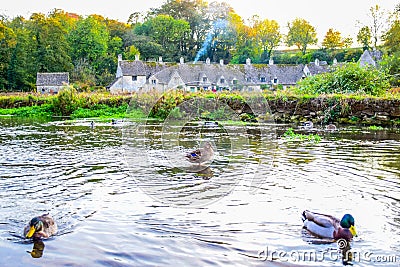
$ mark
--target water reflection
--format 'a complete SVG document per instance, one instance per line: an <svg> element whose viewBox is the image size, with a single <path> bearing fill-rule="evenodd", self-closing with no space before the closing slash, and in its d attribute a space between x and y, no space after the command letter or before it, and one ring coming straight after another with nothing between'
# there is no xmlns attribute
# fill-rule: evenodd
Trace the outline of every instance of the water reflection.
<svg viewBox="0 0 400 267"><path fill-rule="evenodd" d="M269 125L240 126L219 124L217 128L198 125L164 129L158 124L146 125L140 135L126 133L124 127L96 121L95 129L90 129L90 121L66 122L39 122L0 120L0 248L0 266L18 266L18 262L31 266L108 266L113 265L136 266L165 266L169 265L216 266L226 265L245 266L266 266L257 257L257 251L266 247L280 251L336 251L338 245L302 235L301 211L309 208L339 216L350 211L357 220L359 237L352 242L353 260L346 262L369 267L371 262L358 261L355 252L363 250L383 255L400 254L400 166L399 162L400 140L399 129L376 134L364 130L340 129L331 133L321 131L322 140L319 144L291 143L277 137ZM45 255L42 244L33 245L32 254L27 256L27 243L21 241L20 231L33 213L51 212L59 226L59 233L54 241L46 242ZM184 159L185 153L206 138L214 140L217 152L213 162L198 169ZM326 266L342 266L341 260L325 260L311 265ZM280 137L288 125L279 125L277 131ZM180 159L181 165L171 164L171 157ZM287 263L274 261L272 265L281 266ZM43 256L33 261L31 256ZM199 135L197 130L205 128Z"/></svg>
<svg viewBox="0 0 400 267"><path fill-rule="evenodd" d="M27 251L32 257L33 258L41 258L43 255L44 250L45 246L44 242L43 241L39 239L40 240L34 240L32 251Z"/></svg>
<svg viewBox="0 0 400 267"><path fill-rule="evenodd" d="M206 180L207 180L211 179L214 175L214 174L211 168L207 166L208 167L200 166L191 166L188 170L188 171L196 173L198 177L200 177Z"/></svg>

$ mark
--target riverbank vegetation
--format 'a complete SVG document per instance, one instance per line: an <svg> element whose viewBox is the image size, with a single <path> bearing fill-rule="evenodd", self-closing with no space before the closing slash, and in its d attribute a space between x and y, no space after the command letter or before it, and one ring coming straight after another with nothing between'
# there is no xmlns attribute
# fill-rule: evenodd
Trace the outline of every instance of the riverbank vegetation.
<svg viewBox="0 0 400 267"><path fill-rule="evenodd" d="M186 62L209 59L213 62L225 61L224 63L243 64L249 57L253 63L268 63L271 58L277 64L307 64L317 59L332 64L336 59L339 63L357 61L365 48L383 51L384 57L382 65L392 77L390 81L392 85L399 86L399 10L398 6L391 12L384 12L377 6L370 9L374 24L370 25L368 21L364 22L357 37L343 36L337 30L329 29L324 39L318 41L316 37L316 28L304 19L298 18L288 22L289 30L287 34L282 33L281 26L274 20L253 16L251 20L245 22L229 4L216 2L170 0L144 14L133 10L128 22L122 22L95 14L85 17L56 9L48 14L34 13L28 18L21 17L9 18L4 13L0 17L0 91L31 91L35 90L37 72L70 72L70 83L90 88L109 85L115 77L118 54L122 54L124 59L133 60L138 53L142 60L154 61L162 57L163 62L178 62L181 56ZM282 45L292 50L277 50ZM311 48L316 43L320 48ZM380 25L385 28L375 29ZM358 42L359 48L353 47Z"/></svg>
<svg viewBox="0 0 400 267"><path fill-rule="evenodd" d="M368 94L361 90L344 93L325 92L324 94L312 92L304 93L300 87L274 91L266 90L260 93L242 92L215 92L205 91L193 93L176 90L172 90L165 94L155 91L125 95L115 95L105 92L79 92L72 87L67 87L56 95L42 95L25 93L0 95L0 115L10 115L26 117L68 117L73 119L94 117L109 118L154 118L163 120L167 118L184 119L189 112L187 108L195 104L199 110L203 110L198 119L215 120L230 120L234 117L239 120L251 122L266 118L256 117L251 109L255 107L249 101L253 103L265 103L267 117L277 122L299 122L310 120L324 124L333 123L379 125L400 125L400 92L384 91L380 87L373 90ZM373 96L371 92L379 92ZM388 86L384 82L382 86Z"/></svg>

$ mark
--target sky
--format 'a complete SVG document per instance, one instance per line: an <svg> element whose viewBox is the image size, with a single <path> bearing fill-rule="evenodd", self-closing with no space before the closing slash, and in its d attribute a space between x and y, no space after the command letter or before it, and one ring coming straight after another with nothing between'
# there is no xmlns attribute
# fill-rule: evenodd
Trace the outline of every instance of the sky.
<svg viewBox="0 0 400 267"><path fill-rule="evenodd" d="M393 11L396 5L400 4L400 0L335 0L331 1L319 0L305 0L301 1L295 0L225 0L245 21L253 15L257 15L262 19L274 19L280 24L281 32L287 33L287 23L296 18L303 18L310 22L317 30L319 44L320 44L329 28L339 31L343 37L351 37L356 41L356 35L360 27L364 25L371 25L371 20L369 17L369 9L377 4L384 10ZM123 22L127 22L129 15L135 12L145 12L154 7L160 7L166 0L133 0L129 1L123 0L99 0L95 1L83 0L13 0L11 1L3 1L0 7L0 14L3 14L10 18L21 15L27 18L33 13L38 12L46 14L55 8L85 16L85 15L96 14ZM216 0L221 3L224 0Z"/></svg>

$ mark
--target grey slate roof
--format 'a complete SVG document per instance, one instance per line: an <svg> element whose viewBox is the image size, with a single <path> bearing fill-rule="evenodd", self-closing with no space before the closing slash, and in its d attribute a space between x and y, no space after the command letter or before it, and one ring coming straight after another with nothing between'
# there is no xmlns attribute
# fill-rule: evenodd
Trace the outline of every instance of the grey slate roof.
<svg viewBox="0 0 400 267"><path fill-rule="evenodd" d="M153 62L144 62L140 60L131 61L127 60L123 60L119 62L122 72L123 76L146 76L146 78L148 78L152 75L156 73L169 66L169 65L165 63Z"/></svg>
<svg viewBox="0 0 400 267"><path fill-rule="evenodd" d="M203 84L203 76L207 77L208 83L213 84L219 83L220 78L223 77L227 82L231 83L235 79L241 84L245 83L245 78L244 74L232 66L228 65L210 64L180 64L165 69L155 74L155 78L161 83L167 84L170 80L173 74L177 72L182 79L186 84L196 84L200 83Z"/></svg>
<svg viewBox="0 0 400 267"><path fill-rule="evenodd" d="M324 73L332 71L331 70L330 66L325 63L321 64L323 62L320 62L320 65L316 65L314 62L310 62L312 63L307 64L307 66L310 71L311 75L314 75Z"/></svg>
<svg viewBox="0 0 400 267"><path fill-rule="evenodd" d="M367 65L376 66L376 62L375 61L372 57L369 51L367 50L365 50L361 56L359 60L360 67L361 66L365 66Z"/></svg>
<svg viewBox="0 0 400 267"><path fill-rule="evenodd" d="M37 73L37 78L36 85L39 86L62 86L65 84L69 84L69 73L67 72L58 72L54 73Z"/></svg>
<svg viewBox="0 0 400 267"><path fill-rule="evenodd" d="M304 73L303 72L304 65L271 65L253 64L251 65L245 65L246 78L251 78L250 82L256 83L260 83L262 78L264 78L266 84L271 84L273 79L276 77L281 84L296 84L297 81L301 79Z"/></svg>

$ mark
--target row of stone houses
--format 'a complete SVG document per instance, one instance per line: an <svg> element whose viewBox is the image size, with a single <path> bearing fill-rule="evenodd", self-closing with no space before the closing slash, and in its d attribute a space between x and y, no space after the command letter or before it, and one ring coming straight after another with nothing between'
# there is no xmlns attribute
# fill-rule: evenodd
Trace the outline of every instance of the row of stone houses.
<svg viewBox="0 0 400 267"><path fill-rule="evenodd" d="M37 78L36 82L37 92L42 93L51 94L55 94L59 92L63 86L65 86L69 84L69 73L67 72L58 72L54 73L37 73Z"/></svg>
<svg viewBox="0 0 400 267"><path fill-rule="evenodd" d="M287 65L275 65L271 59L269 64L252 64L249 58L245 64L240 65L224 64L222 59L219 64L213 63L208 59L204 62L194 63L187 63L181 58L180 63L164 63L160 57L159 62L142 62L138 57L133 61L123 60L119 55L116 76L116 80L108 87L111 93L131 92L155 89L161 91L177 88L189 91L206 90L243 90L248 91L259 90L263 88L273 88L279 86L285 87L295 85L297 81L308 76L330 71L329 66L325 63L318 60L309 64Z"/></svg>
<svg viewBox="0 0 400 267"><path fill-rule="evenodd" d="M140 60L138 55L133 61L123 60L121 55L119 55L115 81L107 88L113 93L121 93L143 91L154 89L164 91L175 88L191 91L204 90L240 90L249 91L281 87L283 88L294 85L300 80L309 76L327 72L331 70L327 63L323 61L321 62L317 59L309 64L300 64L294 65L274 64L273 60L269 60L269 64L252 64L250 59L247 59L246 64L225 65L222 59L219 64L213 63L208 59L204 62L192 63L187 63L181 58L179 63L171 63L163 62L161 56L157 62L145 62ZM69 75L66 71L57 73L37 73L37 91L41 93L56 93L64 86L69 84ZM369 52L367 49L360 58L359 62L361 66L369 65L376 66L376 62L381 55L376 51Z"/></svg>

